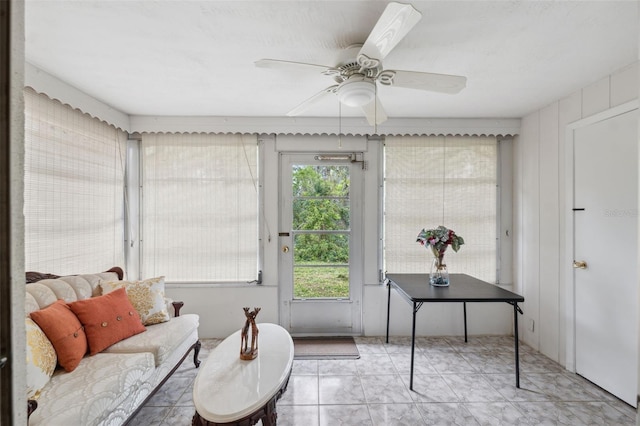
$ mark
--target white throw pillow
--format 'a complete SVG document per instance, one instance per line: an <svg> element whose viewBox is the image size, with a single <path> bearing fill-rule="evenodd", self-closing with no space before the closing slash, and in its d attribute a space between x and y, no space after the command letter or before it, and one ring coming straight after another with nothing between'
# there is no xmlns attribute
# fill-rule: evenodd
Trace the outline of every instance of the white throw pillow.
<svg viewBox="0 0 640 426"><path fill-rule="evenodd" d="M125 288L130 302L139 314L144 325L152 325L167 321L170 319L165 300L165 287L164 276L153 278L137 281L102 281L100 284L103 295L120 288Z"/></svg>
<svg viewBox="0 0 640 426"><path fill-rule="evenodd" d="M30 318L25 318L26 338L26 357L27 395L28 399L37 399L42 389L49 381L57 365L57 356L52 344L37 324Z"/></svg>

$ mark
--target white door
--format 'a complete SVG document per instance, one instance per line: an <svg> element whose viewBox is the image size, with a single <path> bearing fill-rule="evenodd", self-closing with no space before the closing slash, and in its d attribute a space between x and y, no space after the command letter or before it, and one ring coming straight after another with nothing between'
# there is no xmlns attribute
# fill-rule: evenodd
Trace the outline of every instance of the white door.
<svg viewBox="0 0 640 426"><path fill-rule="evenodd" d="M362 164L344 160L345 155L281 154L281 201L279 231L280 261L280 316L282 325L295 335L340 335L359 334L361 329L362 269L362 251L357 242L362 241L361 234Z"/></svg>
<svg viewBox="0 0 640 426"><path fill-rule="evenodd" d="M637 323L638 307L638 166L637 109L575 130L574 137L574 258L576 262L586 262L586 267L574 263L575 304L576 372L635 407L636 405L638 339Z"/></svg>

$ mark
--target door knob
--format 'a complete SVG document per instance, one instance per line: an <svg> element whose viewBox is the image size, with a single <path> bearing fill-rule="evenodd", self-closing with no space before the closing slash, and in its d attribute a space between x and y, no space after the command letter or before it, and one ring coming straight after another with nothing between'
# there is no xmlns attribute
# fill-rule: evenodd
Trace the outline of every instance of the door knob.
<svg viewBox="0 0 640 426"><path fill-rule="evenodd" d="M587 263L584 261L574 261L573 263L573 267L576 269L586 269L587 267Z"/></svg>
<svg viewBox="0 0 640 426"><path fill-rule="evenodd" d="M289 252L289 247L285 245L285 246L282 247L282 252L287 253Z"/></svg>

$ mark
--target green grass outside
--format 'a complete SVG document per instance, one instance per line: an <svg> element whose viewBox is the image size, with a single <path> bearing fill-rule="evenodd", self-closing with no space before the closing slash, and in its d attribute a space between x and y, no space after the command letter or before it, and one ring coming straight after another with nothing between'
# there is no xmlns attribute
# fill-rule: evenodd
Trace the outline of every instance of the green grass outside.
<svg viewBox="0 0 640 426"><path fill-rule="evenodd" d="M349 288L348 267L310 267L296 266L294 269L294 298L349 298Z"/></svg>

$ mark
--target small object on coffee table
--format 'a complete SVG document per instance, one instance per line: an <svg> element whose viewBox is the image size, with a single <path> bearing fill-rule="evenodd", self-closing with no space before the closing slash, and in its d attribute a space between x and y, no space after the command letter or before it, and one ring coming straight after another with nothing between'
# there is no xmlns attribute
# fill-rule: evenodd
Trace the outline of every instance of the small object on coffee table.
<svg viewBox="0 0 640 426"><path fill-rule="evenodd" d="M252 311L249 311L250 307L244 307L243 309L246 317L246 321L241 333L241 342L240 359L245 360L254 360L258 355L258 335L259 331L255 321L255 319L261 308L256 308ZM251 328L251 347L248 346L249 335L248 337L249 327Z"/></svg>

